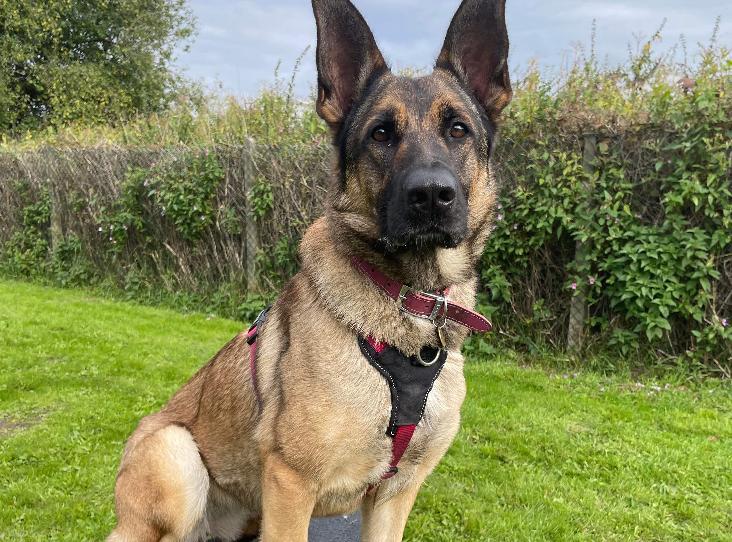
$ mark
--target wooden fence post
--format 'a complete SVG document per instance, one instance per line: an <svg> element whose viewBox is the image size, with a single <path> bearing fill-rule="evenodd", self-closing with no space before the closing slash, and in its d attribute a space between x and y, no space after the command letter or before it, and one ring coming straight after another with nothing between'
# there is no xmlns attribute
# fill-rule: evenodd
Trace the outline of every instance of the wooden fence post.
<svg viewBox="0 0 732 542"><path fill-rule="evenodd" d="M61 186L61 179L59 173L61 166L61 153L57 150L46 151L43 155L46 162L45 175L45 185L48 191L50 207L49 211L50 217L50 230L51 254L55 255L63 242L65 237L64 207L66 200L64 192ZM37 181L41 182L42 176Z"/></svg>
<svg viewBox="0 0 732 542"><path fill-rule="evenodd" d="M567 340L567 346L569 350L576 350L582 347L587 316L587 284L586 280L578 280L571 302ZM583 167L590 176L595 170L595 162L597 146L597 136L593 134L585 134L583 144ZM586 246L580 241L576 241L575 263L577 268L581 268L586 261ZM591 189L590 183L586 182L583 187L588 194Z"/></svg>
<svg viewBox="0 0 732 542"><path fill-rule="evenodd" d="M50 207L50 229L51 251L52 255L56 253L64 239L64 235L61 208L61 196L57 187L57 180L53 179L47 178L46 183L49 189Z"/></svg>
<svg viewBox="0 0 732 542"><path fill-rule="evenodd" d="M243 151L243 179L246 202L245 209L245 267L247 282L247 290L250 294L259 290L259 282L256 267L256 258L259 247L259 235L257 222L251 197L251 192L255 184L255 177L254 156L256 149L256 142L251 138L247 138Z"/></svg>

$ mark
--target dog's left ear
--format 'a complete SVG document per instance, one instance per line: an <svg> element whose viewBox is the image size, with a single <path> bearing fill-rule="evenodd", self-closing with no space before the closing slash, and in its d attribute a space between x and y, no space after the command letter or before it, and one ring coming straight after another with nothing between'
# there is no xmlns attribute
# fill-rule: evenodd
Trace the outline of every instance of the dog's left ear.
<svg viewBox="0 0 732 542"><path fill-rule="evenodd" d="M368 25L361 14L349 0L312 0L313 9L317 26L317 47L316 56L318 72L318 96L316 105L318 113L336 133L348 114L352 106L369 81L388 70L387 66Z"/></svg>
<svg viewBox="0 0 732 542"><path fill-rule="evenodd" d="M496 118L510 101L512 94L508 65L509 40L505 20L505 0L463 0L452 20L441 52L436 63L436 67L450 71L463 81L492 118Z"/></svg>

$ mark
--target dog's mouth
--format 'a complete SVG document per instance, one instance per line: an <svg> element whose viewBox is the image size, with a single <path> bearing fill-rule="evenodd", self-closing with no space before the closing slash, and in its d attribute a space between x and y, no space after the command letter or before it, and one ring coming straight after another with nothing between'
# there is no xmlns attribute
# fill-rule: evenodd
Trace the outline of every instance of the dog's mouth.
<svg viewBox="0 0 732 542"><path fill-rule="evenodd" d="M420 251L432 250L438 248L455 248L465 239L465 232L451 232L439 226L434 226L429 228L424 228L417 231L406 232L398 235L384 235L378 239L378 246L387 253L397 253L411 250Z"/></svg>

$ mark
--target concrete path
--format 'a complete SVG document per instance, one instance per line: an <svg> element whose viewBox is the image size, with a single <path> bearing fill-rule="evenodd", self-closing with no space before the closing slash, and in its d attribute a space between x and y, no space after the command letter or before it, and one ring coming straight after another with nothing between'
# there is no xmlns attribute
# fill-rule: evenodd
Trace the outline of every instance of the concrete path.
<svg viewBox="0 0 732 542"><path fill-rule="evenodd" d="M341 516L329 518L320 518L312 520L309 529L309 538L308 542L359 542L360 522L360 514L357 513L351 516ZM205 542L221 542L217 539L210 539Z"/></svg>
<svg viewBox="0 0 732 542"><path fill-rule="evenodd" d="M332 518L321 518L312 520L309 532L309 542L359 542L360 519L360 515L356 514L352 516L340 516Z"/></svg>

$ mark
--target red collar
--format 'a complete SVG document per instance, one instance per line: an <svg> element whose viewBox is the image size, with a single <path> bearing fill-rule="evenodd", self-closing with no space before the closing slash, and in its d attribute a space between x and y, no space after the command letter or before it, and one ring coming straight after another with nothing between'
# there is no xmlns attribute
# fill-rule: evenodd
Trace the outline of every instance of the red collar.
<svg viewBox="0 0 732 542"><path fill-rule="evenodd" d="M491 322L483 316L448 300L449 287L440 292L432 293L415 290L391 279L374 266L354 256L352 260L354 267L367 277L389 297L396 302L400 310L414 316L431 320L438 328L444 325L445 320L450 320L477 332L489 332L492 328Z"/></svg>

